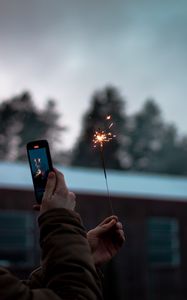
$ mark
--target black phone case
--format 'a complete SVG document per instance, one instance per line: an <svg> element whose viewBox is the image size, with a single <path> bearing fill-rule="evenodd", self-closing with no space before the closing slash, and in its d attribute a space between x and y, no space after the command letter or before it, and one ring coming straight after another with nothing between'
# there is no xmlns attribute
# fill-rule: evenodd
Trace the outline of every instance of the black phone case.
<svg viewBox="0 0 187 300"><path fill-rule="evenodd" d="M52 161L49 148L49 144L48 144L47 140L35 140L37 141L32 141L27 144L27 153L31 172L34 189L36 200L38 204L41 204L44 191L45 191L45 187L47 180L48 173L53 170Z"/></svg>

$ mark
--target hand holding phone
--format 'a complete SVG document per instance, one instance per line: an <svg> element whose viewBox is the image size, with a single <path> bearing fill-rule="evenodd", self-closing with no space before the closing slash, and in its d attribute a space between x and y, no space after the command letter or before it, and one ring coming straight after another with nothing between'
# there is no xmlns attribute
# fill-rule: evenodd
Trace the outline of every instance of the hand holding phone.
<svg viewBox="0 0 187 300"><path fill-rule="evenodd" d="M41 214L51 209L65 208L66 209L70 210L74 210L76 202L75 201L75 194L69 190L66 184L64 176L61 172L56 169L54 169L54 171L49 173L45 190L41 205L37 205Z"/></svg>
<svg viewBox="0 0 187 300"><path fill-rule="evenodd" d="M27 153L31 171L34 188L36 200L38 204L41 204L47 181L47 178L50 171L53 171L53 169L51 157L49 147L47 140L39 140L37 141L32 141L27 144Z"/></svg>

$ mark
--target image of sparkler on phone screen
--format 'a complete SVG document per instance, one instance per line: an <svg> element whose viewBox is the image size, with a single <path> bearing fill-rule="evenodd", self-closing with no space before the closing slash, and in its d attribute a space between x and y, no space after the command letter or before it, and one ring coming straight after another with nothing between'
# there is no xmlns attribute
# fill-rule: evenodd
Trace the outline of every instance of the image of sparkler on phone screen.
<svg viewBox="0 0 187 300"><path fill-rule="evenodd" d="M111 141L112 139L116 137L116 135L112 134L112 132L110 130L113 125L113 122L111 122L111 115L108 115L106 118L105 122L109 122L111 123L106 126L106 129L102 130L99 128L94 132L93 141L94 148L98 146L100 154L103 170L105 178L106 185L108 197L110 208L113 215L114 213L113 207L112 203L109 190L107 175L106 168L105 160L104 155L104 144Z"/></svg>

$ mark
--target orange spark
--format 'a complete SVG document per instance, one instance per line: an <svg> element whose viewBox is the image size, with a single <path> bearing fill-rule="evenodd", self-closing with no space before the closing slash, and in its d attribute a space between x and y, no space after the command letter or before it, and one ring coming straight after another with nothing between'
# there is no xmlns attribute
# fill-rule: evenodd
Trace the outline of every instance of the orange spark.
<svg viewBox="0 0 187 300"><path fill-rule="evenodd" d="M95 147L99 144L101 148L103 147L104 143L111 141L115 136L116 138L116 135L113 135L110 131L108 132L107 130L103 130L97 129L99 130L95 131L93 139L94 147ZM106 118L106 120L110 120L111 118L111 117L109 114ZM111 123L108 128L109 130L113 125L113 123Z"/></svg>

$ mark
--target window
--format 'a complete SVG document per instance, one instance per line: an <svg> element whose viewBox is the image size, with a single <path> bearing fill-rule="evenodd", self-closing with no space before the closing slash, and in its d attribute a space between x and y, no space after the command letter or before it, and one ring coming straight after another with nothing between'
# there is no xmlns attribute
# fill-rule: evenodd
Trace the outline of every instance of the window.
<svg viewBox="0 0 187 300"><path fill-rule="evenodd" d="M3 264L7 266L12 265L29 265L33 263L34 255L34 246L35 242L34 237L34 225L33 218L32 214L27 212L9 211L1 211L0 214L0 255L1 265Z"/></svg>
<svg viewBox="0 0 187 300"><path fill-rule="evenodd" d="M147 239L148 259L149 265L157 267L165 266L167 267L171 266L174 267L179 266L180 262L179 227L177 220L173 218L157 217L153 217L148 220L147 225Z"/></svg>

